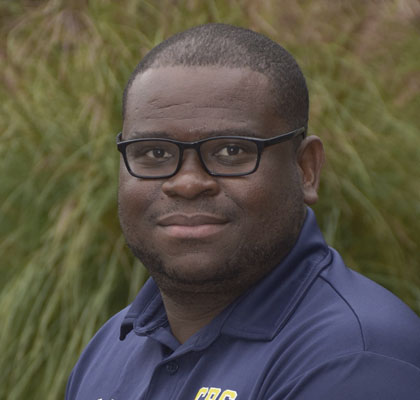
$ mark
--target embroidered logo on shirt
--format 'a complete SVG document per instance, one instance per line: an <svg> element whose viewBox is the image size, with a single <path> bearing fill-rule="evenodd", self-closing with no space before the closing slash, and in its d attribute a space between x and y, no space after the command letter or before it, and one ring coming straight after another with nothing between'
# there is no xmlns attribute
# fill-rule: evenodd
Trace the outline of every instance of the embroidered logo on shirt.
<svg viewBox="0 0 420 400"><path fill-rule="evenodd" d="M237 397L237 392L232 390L224 390L223 393L221 388L209 387L202 387L197 393L197 394L194 400L235 400Z"/></svg>

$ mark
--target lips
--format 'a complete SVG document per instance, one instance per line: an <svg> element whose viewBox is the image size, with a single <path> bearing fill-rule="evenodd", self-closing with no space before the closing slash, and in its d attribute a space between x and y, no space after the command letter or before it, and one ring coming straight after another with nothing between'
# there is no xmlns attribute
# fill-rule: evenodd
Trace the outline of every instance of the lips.
<svg viewBox="0 0 420 400"><path fill-rule="evenodd" d="M188 226L196 226L210 224L224 224L228 222L227 219L217 216L202 214L187 215L181 214L171 214L173 215L168 215L158 219L158 225L165 226L175 225Z"/></svg>
<svg viewBox="0 0 420 400"><path fill-rule="evenodd" d="M219 216L203 214L195 214L191 215L181 214L171 214L158 219L158 225L166 235L172 238L183 239L201 239L213 236L219 233L225 228L229 221L225 218Z"/></svg>

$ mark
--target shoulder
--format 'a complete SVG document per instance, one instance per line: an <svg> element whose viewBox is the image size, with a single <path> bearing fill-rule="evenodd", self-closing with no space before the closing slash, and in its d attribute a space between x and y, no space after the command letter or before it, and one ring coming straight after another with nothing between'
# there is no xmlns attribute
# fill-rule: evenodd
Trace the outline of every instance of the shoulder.
<svg viewBox="0 0 420 400"><path fill-rule="evenodd" d="M103 348L108 348L118 346L120 341L119 339L120 333L121 325L130 307L127 307L122 310L113 316L100 328L89 342L87 346L83 352L79 360L79 363L83 362L92 357L97 353Z"/></svg>
<svg viewBox="0 0 420 400"><path fill-rule="evenodd" d="M332 399L349 400L379 398L384 400L399 399L416 400L420 391L420 318L395 296L379 285L333 260L314 281L278 335L273 342L288 342L283 354L288 353L287 364L284 360L275 367L277 372L271 375L269 395L267 391L265 399L287 398L303 400ZM284 371L288 369L287 377Z"/></svg>
<svg viewBox="0 0 420 400"><path fill-rule="evenodd" d="M295 372L300 373L328 360L348 354L359 352L369 352L403 361L420 369L420 318L398 298L384 288L365 277L346 267L341 261L333 259L333 262L320 273L300 301L279 334L277 340L283 342L287 337L288 343L292 344L294 354L302 354Z"/></svg>
<svg viewBox="0 0 420 400"><path fill-rule="evenodd" d="M345 314L348 318L339 318L346 329L351 325L360 331L361 350L374 353L408 362L420 369L420 318L406 305L389 291L369 279L342 265L337 265L323 271L320 277L320 285L324 285L324 291L328 292L335 305L337 313Z"/></svg>
<svg viewBox="0 0 420 400"><path fill-rule="evenodd" d="M378 354L366 351L348 354L329 360L293 379L283 386L277 386L265 399L287 398L289 400L317 400L330 399L351 400L370 399L393 400L399 399L410 400L417 400L420 392L420 369L407 362Z"/></svg>
<svg viewBox="0 0 420 400"><path fill-rule="evenodd" d="M82 353L69 378L66 390L66 398L76 398L79 388L85 384L87 377L94 382L93 376L98 378L98 380L103 380L111 369L109 368L115 361L113 358L115 354L120 354L127 351L127 341L123 342L119 340L121 325L130 307L127 307L109 319L100 329L90 341Z"/></svg>

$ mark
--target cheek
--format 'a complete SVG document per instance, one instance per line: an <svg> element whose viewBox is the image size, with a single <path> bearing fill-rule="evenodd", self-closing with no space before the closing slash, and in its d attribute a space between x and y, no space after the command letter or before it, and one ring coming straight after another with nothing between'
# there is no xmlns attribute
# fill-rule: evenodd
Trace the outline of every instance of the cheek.
<svg viewBox="0 0 420 400"><path fill-rule="evenodd" d="M238 214L237 225L241 235L243 235L243 239L249 238L249 236L255 237L259 236L261 231L263 231L269 222L274 211L274 200L275 194L272 186L263 181L255 179L250 179L251 175L247 178L230 182L224 187L224 192L236 206L240 211Z"/></svg>
<svg viewBox="0 0 420 400"><path fill-rule="evenodd" d="M146 215L146 211L155 201L159 191L159 184L154 181L143 181L130 175L124 170L120 171L118 197L119 213L122 226L123 225L131 225L142 226L139 222Z"/></svg>
<svg viewBox="0 0 420 400"><path fill-rule="evenodd" d="M243 197L244 207L248 217L252 216L258 220L254 222L259 228L285 222L289 217L293 219L297 208L302 208L303 200L303 195L298 172L296 168L279 168L275 166L262 169L259 178L250 180L243 185L247 195Z"/></svg>

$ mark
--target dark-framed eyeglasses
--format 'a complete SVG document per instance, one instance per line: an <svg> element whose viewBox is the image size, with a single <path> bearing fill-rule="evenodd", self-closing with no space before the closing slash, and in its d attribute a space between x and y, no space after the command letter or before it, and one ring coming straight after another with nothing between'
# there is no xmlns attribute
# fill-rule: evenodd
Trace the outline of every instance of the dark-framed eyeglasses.
<svg viewBox="0 0 420 400"><path fill-rule="evenodd" d="M263 150L267 147L287 141L299 135L305 136L306 129L302 127L295 130L267 139L238 136L216 136L192 142L186 142L163 138L141 138L122 141L122 131L117 136L117 148L121 152L127 169L132 176L144 179L159 179L172 177L179 171L182 165L184 149L195 149L204 170L211 176L226 177L244 176L254 173L258 168Z"/></svg>

